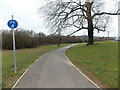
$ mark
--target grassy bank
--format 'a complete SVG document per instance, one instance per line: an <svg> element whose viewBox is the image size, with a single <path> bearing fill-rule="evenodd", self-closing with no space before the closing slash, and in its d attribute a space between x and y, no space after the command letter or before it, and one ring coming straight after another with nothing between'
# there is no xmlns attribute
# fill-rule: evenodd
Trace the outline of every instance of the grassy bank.
<svg viewBox="0 0 120 90"><path fill-rule="evenodd" d="M101 87L109 87L114 88L118 87L118 43L116 42L100 42L90 46L84 46L87 44L82 44L75 46L71 48L66 51L66 54L73 64L77 66L82 72L95 82Z"/></svg>
<svg viewBox="0 0 120 90"><path fill-rule="evenodd" d="M47 46L43 46L36 48L28 49L24 49L16 50L17 56L17 71L16 75L14 72L13 57L13 51L11 50L3 50L2 65L2 70L3 70L2 74L3 78L2 76L3 80L2 81L3 88L11 88L22 74L32 63L42 55L48 52L49 51L53 50L58 48L57 45L51 45ZM61 47L69 45L70 44L64 44L59 47Z"/></svg>

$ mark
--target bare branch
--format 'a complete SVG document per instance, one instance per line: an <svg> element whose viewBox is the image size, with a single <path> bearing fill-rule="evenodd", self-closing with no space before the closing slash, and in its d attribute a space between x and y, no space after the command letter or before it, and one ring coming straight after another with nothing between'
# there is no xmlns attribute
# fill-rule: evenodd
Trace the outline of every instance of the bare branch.
<svg viewBox="0 0 120 90"><path fill-rule="evenodd" d="M68 37L79 31L83 29L89 29L87 27L84 27L80 28L77 30L73 32L66 37Z"/></svg>
<svg viewBox="0 0 120 90"><path fill-rule="evenodd" d="M117 13L108 13L106 12L96 13L91 17L93 18L98 15L105 15L103 14L112 15L120 15L120 12L119 14L117 10Z"/></svg>

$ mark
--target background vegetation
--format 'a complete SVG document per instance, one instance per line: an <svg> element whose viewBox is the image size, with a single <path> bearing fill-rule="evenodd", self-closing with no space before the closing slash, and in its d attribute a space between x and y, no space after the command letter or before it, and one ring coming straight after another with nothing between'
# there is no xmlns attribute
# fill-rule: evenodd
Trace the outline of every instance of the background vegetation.
<svg viewBox="0 0 120 90"><path fill-rule="evenodd" d="M61 42L61 44L66 43L79 43L83 41L79 38L81 37L73 36L69 37L65 36L55 35L44 35L46 34L39 32L41 33L36 33L31 30L17 29L16 31L15 29L16 44L16 49L28 48L32 48L44 45L49 45L58 44L59 38L61 38L60 44ZM4 30L3 29L2 36L2 48L5 49L12 50L12 31Z"/></svg>
<svg viewBox="0 0 120 90"><path fill-rule="evenodd" d="M45 35L44 33L40 32L41 33L36 33L31 30L30 32L30 30L26 30L21 28L17 28L19 29L15 30L16 44L16 49L30 48L34 48L40 46L47 45L60 44L73 43L77 43L86 42L88 41L88 37L87 35L79 36L71 36L69 37L57 34L58 35ZM3 49L12 50L13 48L12 43L13 45L12 40L12 31L10 30L3 30L2 33L2 47ZM114 38L102 37L94 37L94 41L99 41L110 40Z"/></svg>

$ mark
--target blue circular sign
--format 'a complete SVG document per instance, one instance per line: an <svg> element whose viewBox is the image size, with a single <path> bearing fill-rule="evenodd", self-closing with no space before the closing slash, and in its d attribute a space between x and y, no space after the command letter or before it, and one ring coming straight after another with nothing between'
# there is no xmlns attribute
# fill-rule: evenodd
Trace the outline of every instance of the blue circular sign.
<svg viewBox="0 0 120 90"><path fill-rule="evenodd" d="M15 20L9 20L8 23L8 27L10 27L12 29L16 28L18 26L18 22Z"/></svg>

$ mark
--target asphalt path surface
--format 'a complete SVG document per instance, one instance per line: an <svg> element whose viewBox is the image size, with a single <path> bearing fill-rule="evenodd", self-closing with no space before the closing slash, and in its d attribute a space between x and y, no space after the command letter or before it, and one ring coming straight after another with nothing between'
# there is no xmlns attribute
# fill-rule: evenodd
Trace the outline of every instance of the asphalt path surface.
<svg viewBox="0 0 120 90"><path fill-rule="evenodd" d="M65 50L72 46L77 45L75 44L68 46L57 49L47 53L41 57L35 62L32 65L28 70L23 76L20 80L15 87L16 88L97 88L97 87L83 76L78 70L73 67L69 61L65 56Z"/></svg>

